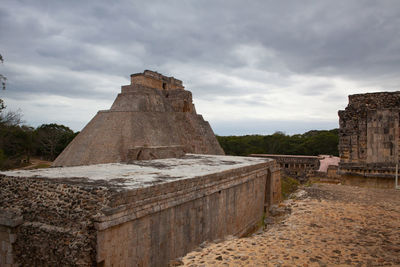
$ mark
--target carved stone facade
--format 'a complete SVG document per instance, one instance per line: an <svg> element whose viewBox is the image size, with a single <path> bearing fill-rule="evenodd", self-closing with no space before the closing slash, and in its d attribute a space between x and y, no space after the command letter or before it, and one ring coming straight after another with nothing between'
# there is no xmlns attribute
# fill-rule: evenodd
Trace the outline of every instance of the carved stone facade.
<svg viewBox="0 0 400 267"><path fill-rule="evenodd" d="M184 89L181 81L172 77L168 77L152 71L147 70L141 73L131 75L131 85L122 86L121 90L114 102L110 110L100 111L96 115L74 139L54 162L52 166L73 166L104 163L129 162L136 159L154 159L186 153L223 155L224 152L217 141L209 124L202 116L197 114L192 99L192 93Z"/></svg>
<svg viewBox="0 0 400 267"><path fill-rule="evenodd" d="M349 103L345 110L339 111L339 122L340 126L339 135L339 152L340 156L339 173L343 175L355 175L360 177L381 178L389 178L389 182L395 176L395 167L399 160L399 148L400 150L399 134L400 92L380 92L376 93L358 94L349 96Z"/></svg>

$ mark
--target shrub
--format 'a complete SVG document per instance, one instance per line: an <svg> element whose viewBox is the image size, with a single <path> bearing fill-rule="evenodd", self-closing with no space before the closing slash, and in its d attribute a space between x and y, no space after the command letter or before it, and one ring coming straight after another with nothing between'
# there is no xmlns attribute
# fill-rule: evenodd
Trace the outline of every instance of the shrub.
<svg viewBox="0 0 400 267"><path fill-rule="evenodd" d="M287 199L291 193L292 193L297 190L300 184L299 181L293 178L286 176L282 176L281 179L281 189L282 197L285 199Z"/></svg>

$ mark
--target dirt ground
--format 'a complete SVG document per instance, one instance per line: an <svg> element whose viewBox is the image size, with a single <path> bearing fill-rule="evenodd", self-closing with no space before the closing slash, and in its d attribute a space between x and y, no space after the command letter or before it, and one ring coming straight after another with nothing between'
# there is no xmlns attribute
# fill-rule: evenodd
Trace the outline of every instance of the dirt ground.
<svg viewBox="0 0 400 267"><path fill-rule="evenodd" d="M267 230L246 238L228 240L220 243L211 243L186 255L182 260L185 266L400 266L400 191L381 189L363 188L351 186L324 184L315 184L297 193L297 198L285 201L282 208L292 212L280 222L274 225Z"/></svg>
<svg viewBox="0 0 400 267"><path fill-rule="evenodd" d="M29 165L20 168L16 168L22 170L27 170L41 168L47 168L51 166L52 162L50 161L43 160L36 158L31 158L30 163Z"/></svg>

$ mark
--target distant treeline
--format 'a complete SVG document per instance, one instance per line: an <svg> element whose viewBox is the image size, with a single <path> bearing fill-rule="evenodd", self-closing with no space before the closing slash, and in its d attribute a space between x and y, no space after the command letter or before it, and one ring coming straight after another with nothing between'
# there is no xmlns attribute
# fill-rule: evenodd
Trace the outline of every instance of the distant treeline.
<svg viewBox="0 0 400 267"><path fill-rule="evenodd" d="M0 169L3 170L22 166L30 161L30 157L36 157L50 161L54 160L77 134L69 128L63 125L53 124L44 124L36 128L28 126L22 124L20 112L6 112L4 103L0 98Z"/></svg>
<svg viewBox="0 0 400 267"><path fill-rule="evenodd" d="M338 156L338 129L331 130L313 130L303 134L287 135L281 132L277 132L271 135L256 135L234 136L217 136L217 139L227 155L245 156L251 154L278 154L301 155L316 155L325 154Z"/></svg>

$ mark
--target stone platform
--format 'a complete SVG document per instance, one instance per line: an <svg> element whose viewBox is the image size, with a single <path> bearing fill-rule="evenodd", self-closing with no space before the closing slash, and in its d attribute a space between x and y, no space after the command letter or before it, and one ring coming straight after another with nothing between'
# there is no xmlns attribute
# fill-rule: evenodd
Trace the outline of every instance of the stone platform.
<svg viewBox="0 0 400 267"><path fill-rule="evenodd" d="M135 161L131 164L115 163L24 171L0 172L0 223L1 241L5 244L0 251L0 265L10 264L10 266L27 265L53 266L57 265L100 266L165 266L170 260L184 255L205 241L211 241L229 235L240 236L253 229L261 220L268 206L280 200L280 179L279 168L274 160L258 158L187 154L181 158Z"/></svg>

